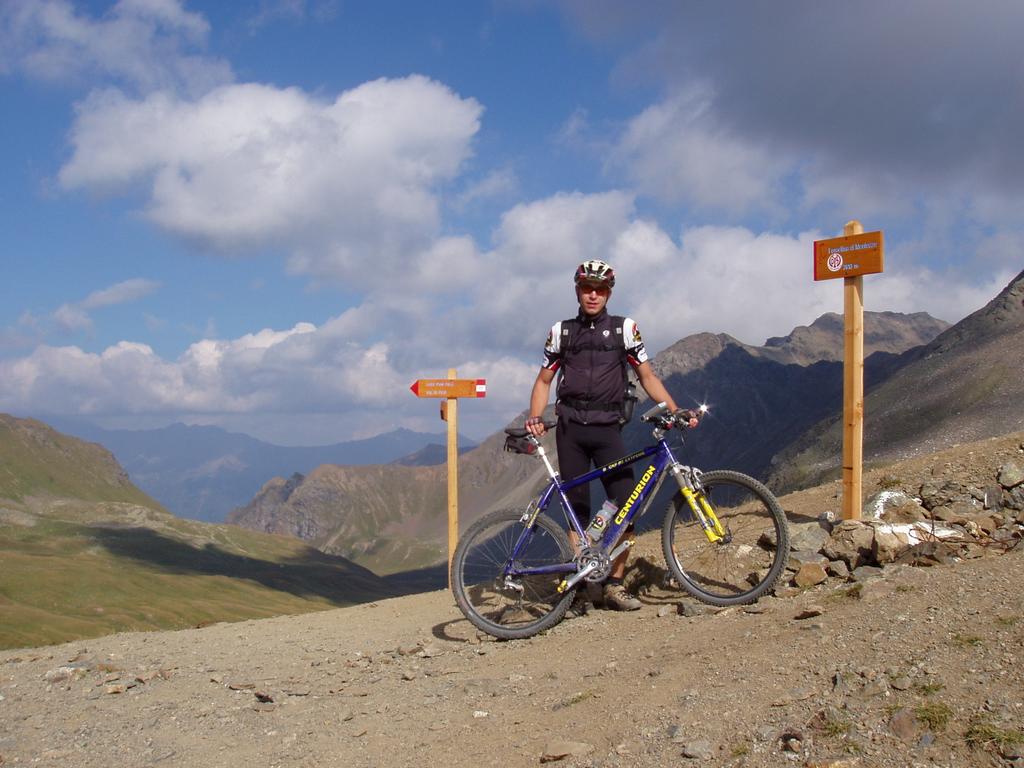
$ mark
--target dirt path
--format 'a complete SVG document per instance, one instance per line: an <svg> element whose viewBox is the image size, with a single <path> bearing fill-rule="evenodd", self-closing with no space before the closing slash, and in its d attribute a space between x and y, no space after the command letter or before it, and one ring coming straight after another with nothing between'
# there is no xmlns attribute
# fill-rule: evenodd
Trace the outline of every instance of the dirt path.
<svg viewBox="0 0 1024 768"><path fill-rule="evenodd" d="M1020 586L1024 551L928 569L895 568L849 595L849 585L827 584L788 599L768 598L755 607L687 618L659 607L681 602L680 593L654 590L641 611L627 615L596 610L531 640L510 643L482 642L442 591L346 609L175 632L126 634L59 646L0 653L0 764L51 766L416 766L539 765L543 754L578 750L562 764L602 766L668 765L691 760L708 765L942 765L1003 765L997 746L969 746L968 729L984 722L1004 734L1024 734L1022 655L1024 612ZM894 724L901 709L917 715Z"/></svg>

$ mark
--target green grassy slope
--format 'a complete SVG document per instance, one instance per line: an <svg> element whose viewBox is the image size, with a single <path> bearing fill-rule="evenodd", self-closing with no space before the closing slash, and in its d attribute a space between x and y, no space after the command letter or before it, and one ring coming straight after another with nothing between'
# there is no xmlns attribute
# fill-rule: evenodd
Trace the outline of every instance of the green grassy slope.
<svg viewBox="0 0 1024 768"><path fill-rule="evenodd" d="M57 433L42 424L0 415L0 648L43 645L125 631L183 628L209 623L305 612L392 596L398 589L347 559L324 554L295 539L175 518L135 488L106 450Z"/></svg>
<svg viewBox="0 0 1024 768"><path fill-rule="evenodd" d="M0 413L0 499L22 500L27 495L48 496L96 501L118 501L131 502L159 509L159 504L135 487L109 451L97 444L85 442L58 432L37 420L21 419Z"/></svg>

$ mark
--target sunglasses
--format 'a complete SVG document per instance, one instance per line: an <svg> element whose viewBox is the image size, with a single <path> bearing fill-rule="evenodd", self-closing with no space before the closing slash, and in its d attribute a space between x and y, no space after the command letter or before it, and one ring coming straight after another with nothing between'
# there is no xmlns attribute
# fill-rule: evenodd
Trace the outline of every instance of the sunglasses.
<svg viewBox="0 0 1024 768"><path fill-rule="evenodd" d="M577 287L581 294L596 293L603 296L610 294L610 289L607 285L601 284L590 284L580 283Z"/></svg>

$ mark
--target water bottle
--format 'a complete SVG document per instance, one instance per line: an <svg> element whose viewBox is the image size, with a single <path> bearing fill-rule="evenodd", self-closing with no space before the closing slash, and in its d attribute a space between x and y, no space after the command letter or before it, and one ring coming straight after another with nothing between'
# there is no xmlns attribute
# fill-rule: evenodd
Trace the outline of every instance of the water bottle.
<svg viewBox="0 0 1024 768"><path fill-rule="evenodd" d="M613 518L619 508L610 500L606 500L600 509L594 517L586 530L588 537L595 543L600 541L610 520Z"/></svg>

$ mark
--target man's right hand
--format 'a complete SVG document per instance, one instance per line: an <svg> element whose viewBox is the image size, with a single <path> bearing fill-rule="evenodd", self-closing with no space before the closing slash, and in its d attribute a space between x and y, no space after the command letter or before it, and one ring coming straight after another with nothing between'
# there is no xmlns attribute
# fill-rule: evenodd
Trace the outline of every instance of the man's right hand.
<svg viewBox="0 0 1024 768"><path fill-rule="evenodd" d="M673 416L677 424L691 429L697 427L699 423L699 415L696 411L688 409L680 409L674 412Z"/></svg>
<svg viewBox="0 0 1024 768"><path fill-rule="evenodd" d="M537 416L527 418L524 426L527 431L536 437L540 437L545 434L546 430L542 417Z"/></svg>

